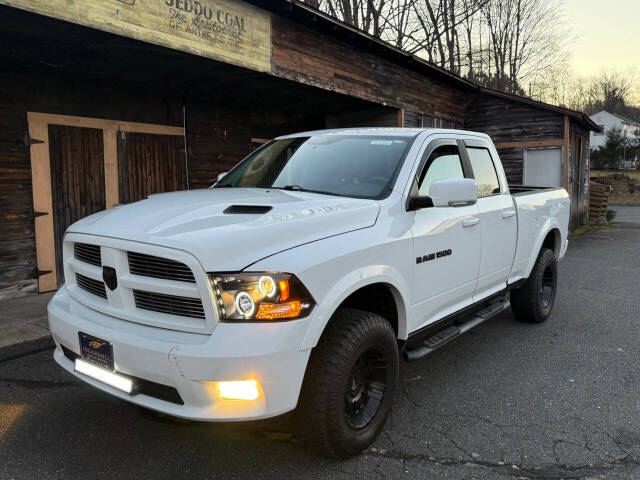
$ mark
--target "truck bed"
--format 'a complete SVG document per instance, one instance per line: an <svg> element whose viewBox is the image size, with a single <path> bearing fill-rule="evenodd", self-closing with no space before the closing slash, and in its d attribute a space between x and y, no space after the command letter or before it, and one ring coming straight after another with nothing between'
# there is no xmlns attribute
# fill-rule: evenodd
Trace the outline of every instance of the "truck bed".
<svg viewBox="0 0 640 480"><path fill-rule="evenodd" d="M518 225L517 246L513 264L508 283L513 283L521 278L527 277L535 259L531 252L537 253L541 246L540 231L546 231L553 225L568 225L570 208L570 202L567 192L561 187L536 187L516 185L509 187L517 213Z"/></svg>

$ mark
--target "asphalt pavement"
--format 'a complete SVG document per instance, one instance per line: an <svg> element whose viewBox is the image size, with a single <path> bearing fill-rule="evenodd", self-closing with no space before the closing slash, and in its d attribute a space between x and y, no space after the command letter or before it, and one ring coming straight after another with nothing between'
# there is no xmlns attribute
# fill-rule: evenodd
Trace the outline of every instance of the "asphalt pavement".
<svg viewBox="0 0 640 480"><path fill-rule="evenodd" d="M624 228L601 230L572 238L567 256L560 266L559 290L554 312L546 323L535 326L514 321L509 310L420 361L401 364L401 382L393 411L383 433L368 452L346 461L328 460L297 445L284 420L237 424L210 424L179 421L138 408L93 389L70 376L52 361L50 349L0 361L0 479L106 478L110 479L243 478L313 478L504 479L521 478L544 479L640 479L640 225L628 224Z"/></svg>
<svg viewBox="0 0 640 480"><path fill-rule="evenodd" d="M614 222L619 223L636 223L640 224L640 205L613 205L608 208L616 212Z"/></svg>

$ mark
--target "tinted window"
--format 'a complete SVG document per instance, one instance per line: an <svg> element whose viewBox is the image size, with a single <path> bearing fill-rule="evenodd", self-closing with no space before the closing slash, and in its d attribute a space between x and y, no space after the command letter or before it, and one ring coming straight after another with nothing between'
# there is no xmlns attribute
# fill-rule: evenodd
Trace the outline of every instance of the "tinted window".
<svg viewBox="0 0 640 480"><path fill-rule="evenodd" d="M319 136L287 138L271 142L245 159L223 178L216 188L231 187L283 188L295 190L308 190L337 195L370 198L380 198L389 193L405 154L414 138L398 137L339 135L323 135Z"/></svg>
<svg viewBox="0 0 640 480"><path fill-rule="evenodd" d="M458 148L452 145L437 147L429 157L419 183L419 196L428 196L431 184L436 180L447 179L464 178L464 175Z"/></svg>
<svg viewBox="0 0 640 480"><path fill-rule="evenodd" d="M478 197L484 197L500 193L500 188L495 168L492 159L488 150L483 148L467 148L467 150L472 168L478 187Z"/></svg>

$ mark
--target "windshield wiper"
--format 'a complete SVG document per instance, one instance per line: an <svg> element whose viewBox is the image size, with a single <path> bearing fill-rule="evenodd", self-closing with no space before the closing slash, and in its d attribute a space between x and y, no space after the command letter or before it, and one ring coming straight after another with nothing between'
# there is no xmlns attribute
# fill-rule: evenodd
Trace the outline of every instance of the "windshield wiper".
<svg viewBox="0 0 640 480"><path fill-rule="evenodd" d="M235 186L231 184L216 184L215 186L214 184L214 188L232 188Z"/></svg>
<svg viewBox="0 0 640 480"><path fill-rule="evenodd" d="M334 192L325 191L309 189L304 188L298 185L287 185L283 187L268 187L271 188L285 190L290 191L294 191L314 193L326 195L337 196L341 197L345 196Z"/></svg>

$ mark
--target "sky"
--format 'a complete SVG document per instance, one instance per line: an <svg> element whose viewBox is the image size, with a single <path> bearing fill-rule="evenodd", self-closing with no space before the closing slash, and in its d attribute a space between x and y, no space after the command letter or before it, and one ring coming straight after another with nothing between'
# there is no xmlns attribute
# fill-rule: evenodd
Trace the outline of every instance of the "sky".
<svg viewBox="0 0 640 480"><path fill-rule="evenodd" d="M635 68L636 72L636 80L640 75L640 0L565 0L567 18L577 38L573 50L572 66L575 74L582 76L587 76L598 73L604 68L611 68L624 71Z"/></svg>

